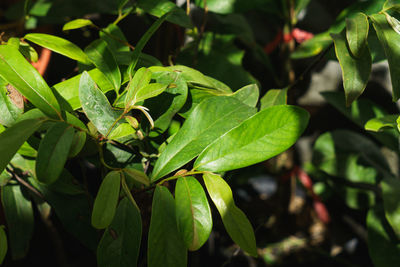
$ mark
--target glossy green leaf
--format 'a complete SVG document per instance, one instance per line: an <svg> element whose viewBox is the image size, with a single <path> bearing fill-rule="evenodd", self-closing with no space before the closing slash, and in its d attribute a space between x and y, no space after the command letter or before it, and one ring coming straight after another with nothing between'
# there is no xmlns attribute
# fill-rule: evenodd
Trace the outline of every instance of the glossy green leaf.
<svg viewBox="0 0 400 267"><path fill-rule="evenodd" d="M155 181L184 165L194 158L205 148L216 139L224 134L255 113L254 109L244 104L235 98L223 96L210 98L200 103L193 111L173 139L167 146L158 159L155 164L151 180Z"/></svg>
<svg viewBox="0 0 400 267"><path fill-rule="evenodd" d="M23 144L42 124L44 120L36 119L38 120L31 119L33 120L25 120L17 123L11 127L0 133L0 173L5 169L7 165L18 150Z"/></svg>
<svg viewBox="0 0 400 267"><path fill-rule="evenodd" d="M171 72L161 72L156 78L157 83L169 85L165 91L160 95L152 99L147 100L144 104L144 106L148 107L152 115L155 119L154 124L154 131L150 132L149 137L155 137L167 130L175 114L182 108L185 103L187 99L188 91L187 83L181 76L179 73Z"/></svg>
<svg viewBox="0 0 400 267"><path fill-rule="evenodd" d="M138 43L137 43L133 52L132 61L129 66L128 69L128 73L131 74L135 69L139 59L140 55L141 54L144 47L152 36L166 19L168 18L171 13L165 13L155 21L152 25L145 33L141 38Z"/></svg>
<svg viewBox="0 0 400 267"><path fill-rule="evenodd" d="M370 209L368 213L366 223L367 223L368 237L368 244L369 254L374 264L374 266L378 267L397 266L400 261L400 246L397 240L390 235L391 231L390 227L385 219L383 208L381 206L377 206Z"/></svg>
<svg viewBox="0 0 400 267"><path fill-rule="evenodd" d="M200 183L193 177L182 177L177 180L175 190L175 196L176 218L179 230L183 238L187 248L191 251L197 250L207 241L212 229L212 219L211 212L206 195Z"/></svg>
<svg viewBox="0 0 400 267"><path fill-rule="evenodd" d="M112 127L119 116L117 111L113 110L105 95L96 86L94 82L87 72L84 72L81 77L79 87L79 96L80 100L83 110L89 119L95 126L101 134L106 135L110 132Z"/></svg>
<svg viewBox="0 0 400 267"><path fill-rule="evenodd" d="M100 38L107 42L107 44L112 53L116 55L117 57L117 52L129 52L130 50L129 46L126 45L127 41L126 38L121 30L117 25L113 24L109 24L106 28L99 32Z"/></svg>
<svg viewBox="0 0 400 267"><path fill-rule="evenodd" d="M136 72L133 78L128 85L126 91L127 89L127 94L125 98L125 105L126 109L131 107L137 102L136 98L137 92L149 84L152 76L152 72L148 69L144 67L143 67L136 71Z"/></svg>
<svg viewBox="0 0 400 267"><path fill-rule="evenodd" d="M138 6L145 11L153 16L160 17L169 12L171 13L166 20L186 28L192 28L193 26L189 17L185 12L185 11L172 2L165 0L138 0Z"/></svg>
<svg viewBox="0 0 400 267"><path fill-rule="evenodd" d="M375 14L369 17L373 20L373 25L377 34L378 38L382 45L384 49L387 60L388 60L392 86L393 101L397 101L400 96L400 80L395 77L400 77L400 68L397 66L400 61L400 47L397 45L400 41L400 35L393 30L389 24L384 14Z"/></svg>
<svg viewBox="0 0 400 267"><path fill-rule="evenodd" d="M82 75L80 74L69 79L59 83L53 86L53 87L69 104L73 110L75 110L81 107L79 96L79 86L80 80ZM113 90L113 86L108 80L102 72L96 68L89 71L88 73L103 93Z"/></svg>
<svg viewBox="0 0 400 267"><path fill-rule="evenodd" d="M211 173L204 173L203 178L208 192L212 200L221 216L224 226L232 240L240 246L245 251L256 258L257 252L256 241L253 228L251 224L244 213L235 205L231 189L224 179L218 175Z"/></svg>
<svg viewBox="0 0 400 267"><path fill-rule="evenodd" d="M52 35L41 33L29 33L24 36L24 39L28 40L36 44L58 53L74 60L76 60L84 64L90 64L89 60L85 53L77 46L71 42L65 39Z"/></svg>
<svg viewBox="0 0 400 267"><path fill-rule="evenodd" d="M64 31L76 29L82 28L88 26L92 26L93 24L90 20L86 19L76 19L71 21L70 21L65 24L64 25L62 29Z"/></svg>
<svg viewBox="0 0 400 267"><path fill-rule="evenodd" d="M4 227L3 225L0 225L0 264L2 264L5 257L7 253L8 247L7 236L5 232Z"/></svg>
<svg viewBox="0 0 400 267"><path fill-rule="evenodd" d="M129 178L133 179L133 180L143 184L146 186L149 186L150 184L150 180L148 176L142 171L137 170L133 168L129 168L129 167L123 169L124 174Z"/></svg>
<svg viewBox="0 0 400 267"><path fill-rule="evenodd" d="M46 134L40 143L37 157L35 171L36 169L36 176L39 181L46 184L50 184L57 180L62 171L67 160L74 136L74 129L69 125L63 122L58 122L48 129Z"/></svg>
<svg viewBox="0 0 400 267"><path fill-rule="evenodd" d="M287 103L287 88L283 88L285 89L272 89L268 90L266 94L260 99L261 106L261 110L262 110L269 107L277 105L286 105Z"/></svg>
<svg viewBox="0 0 400 267"><path fill-rule="evenodd" d="M25 197L19 185L8 185L1 188L1 198L7 224L8 233L11 255L14 260L20 259L25 257L28 251L31 237L32 237L34 224L34 219L31 201Z"/></svg>
<svg viewBox="0 0 400 267"><path fill-rule="evenodd" d="M369 28L369 24L368 19L366 15L362 13L358 13L353 17L346 20L346 36L349 48L349 49L354 57L359 58L363 55L364 50L367 46L367 40Z"/></svg>
<svg viewBox="0 0 400 267"><path fill-rule="evenodd" d="M177 72L181 72L182 77L188 82L191 83L211 88L214 88L214 83L210 80L203 74L199 71L189 67L182 65L173 65L175 66L171 66L167 67L169 70Z"/></svg>
<svg viewBox="0 0 400 267"><path fill-rule="evenodd" d="M173 197L166 187L162 186L156 186L153 198L152 209L148 239L148 267L155 267L163 266L168 267L187 267L187 250L178 230L175 214L175 203Z"/></svg>
<svg viewBox="0 0 400 267"><path fill-rule="evenodd" d="M133 135L137 131L128 123L121 123L109 134L108 138L111 139L118 140L118 139Z"/></svg>
<svg viewBox="0 0 400 267"><path fill-rule="evenodd" d="M85 52L89 59L105 76L113 86L114 90L118 91L121 85L121 74L119 68L113 55L109 49L106 42L100 39L98 39L91 43L85 50Z"/></svg>
<svg viewBox="0 0 400 267"><path fill-rule="evenodd" d="M102 238L99 243L97 250L97 258L98 266L102 267L117 266L126 267L137 266L139 254L142 232L142 224L140 212L129 200L129 199L125 197L120 201L114 218L110 226L105 231Z"/></svg>
<svg viewBox="0 0 400 267"><path fill-rule="evenodd" d="M344 34L330 34L334 41L336 55L339 61L342 71L343 81L343 85L346 97L346 105L348 106L362 94L368 82L371 71L372 61L369 49L368 47L364 48L358 59L352 56L345 38Z"/></svg>
<svg viewBox="0 0 400 267"><path fill-rule="evenodd" d="M400 236L400 180L396 177L385 176L381 183L383 202L384 204L385 214L388 221L399 238Z"/></svg>
<svg viewBox="0 0 400 267"><path fill-rule="evenodd" d="M115 212L117 207L120 190L121 176L120 172L114 171L110 171L104 178L101 184L94 203L92 215L91 220L93 226L98 229L103 229L110 225L114 217Z"/></svg>
<svg viewBox="0 0 400 267"><path fill-rule="evenodd" d="M249 106L254 107L257 105L259 97L259 89L257 85L258 84L251 84L241 88L231 95L236 98L245 104L247 104Z"/></svg>
<svg viewBox="0 0 400 267"><path fill-rule="evenodd" d="M199 170L216 172L232 170L255 164L273 157L286 150L294 144L306 128L308 123L309 115L306 111L298 107L292 106L272 106L256 114L243 122L239 125L217 139L202 152L194 163L194 168Z"/></svg>
<svg viewBox="0 0 400 267"><path fill-rule="evenodd" d="M22 114L23 110L16 105L11 98L8 93L7 87L6 86L6 82L2 83L0 80L0 113L1 114L0 119L0 124L1 124L8 127L12 126L16 121L18 117Z"/></svg>
<svg viewBox="0 0 400 267"><path fill-rule="evenodd" d="M386 115L386 116L375 118L368 120L364 127L367 130L371 131L378 132L384 129L391 128L397 128L397 124L396 120L398 119L399 115Z"/></svg>
<svg viewBox="0 0 400 267"><path fill-rule="evenodd" d="M29 100L34 105L49 116L55 118L60 118L60 107L53 93L44 80L33 66L27 62L23 56L17 50L10 46L6 45L0 45L0 76L9 83Z"/></svg>
<svg viewBox="0 0 400 267"><path fill-rule="evenodd" d="M162 93L167 87L168 86L163 84L157 83L151 83L140 89L136 94L134 98L136 103L156 96Z"/></svg>

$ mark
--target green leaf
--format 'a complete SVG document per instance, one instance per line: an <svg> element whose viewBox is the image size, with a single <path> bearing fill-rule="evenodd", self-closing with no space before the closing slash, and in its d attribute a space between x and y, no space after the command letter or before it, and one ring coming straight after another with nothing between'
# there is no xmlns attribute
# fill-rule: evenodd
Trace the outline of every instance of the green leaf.
<svg viewBox="0 0 400 267"><path fill-rule="evenodd" d="M131 74L136 67L137 64L141 53L144 47L151 37L168 17L171 13L164 13L160 18L155 21L152 25L141 38L137 44L133 52L132 61L128 68L128 73Z"/></svg>
<svg viewBox="0 0 400 267"><path fill-rule="evenodd" d="M231 97L223 96L210 98L200 103L193 111L170 143L169 143L156 162L154 168L153 173L151 178L153 182L175 170L187 163L194 158L205 148L216 139L224 134L244 120L254 114L256 110Z"/></svg>
<svg viewBox="0 0 400 267"><path fill-rule="evenodd" d="M88 197L86 193L76 194L70 195L72 194L59 193L60 190L53 190L54 186L59 183L61 178L57 181L49 186L39 183L36 179L31 179L29 180L43 195L46 200L51 206L64 228L85 246L94 251L97 245L98 235L95 229L91 226L90 222L91 210Z"/></svg>
<svg viewBox="0 0 400 267"><path fill-rule="evenodd" d="M0 76L9 83L22 94L35 106L51 117L56 118L60 118L60 107L53 93L44 80L33 66L27 62L23 56L14 48L8 45L0 45Z"/></svg>
<svg viewBox="0 0 400 267"><path fill-rule="evenodd" d="M155 98L147 100L144 104L150 110L153 117L156 118L154 122L154 131L150 132L149 137L155 137L167 130L173 118L178 111L182 108L185 103L187 99L188 91L187 83L181 76L181 74L173 72L161 72L156 78L157 83L168 85L170 86L160 95Z"/></svg>
<svg viewBox="0 0 400 267"><path fill-rule="evenodd" d="M150 180L149 178L144 172L131 168L128 167L123 169L124 175L125 173L127 177L133 179L133 180L143 184L146 186L149 186L150 184Z"/></svg>
<svg viewBox="0 0 400 267"><path fill-rule="evenodd" d="M345 97L343 93L339 92L323 92L322 95L326 100L343 114L357 125L363 129L366 122L370 119L377 117L382 117L386 115L386 113L383 108L380 107L373 102L368 99L359 99L353 102L350 107L346 107L345 102ZM373 136L383 144L388 147L397 152L399 146L398 139L398 135L394 129L392 130L386 130L383 132L375 133L373 132L369 133Z"/></svg>
<svg viewBox="0 0 400 267"><path fill-rule="evenodd" d="M176 218L179 230L183 238L187 248L191 251L197 250L207 241L212 229L212 221L211 212L206 195L200 183L193 177L182 177L177 180L175 190L175 196Z"/></svg>
<svg viewBox="0 0 400 267"><path fill-rule="evenodd" d="M0 264L2 264L5 257L7 253L8 247L7 238L6 234L4 230L4 226L2 225L0 225Z"/></svg>
<svg viewBox="0 0 400 267"><path fill-rule="evenodd" d="M336 55L339 61L342 71L343 81L343 85L346 97L346 105L348 106L362 94L368 82L369 77L371 72L371 68L372 62L371 55L368 47L364 48L362 53L358 59L352 56L345 38L344 34L331 34L332 39L334 40L335 48Z"/></svg>
<svg viewBox="0 0 400 267"><path fill-rule="evenodd" d="M6 85L6 84L5 80L4 83L0 82L0 115L1 113L0 120L0 124L1 124L8 127L12 126L16 121L18 117L22 114L23 110L16 105L9 95L8 92ZM2 80L1 78L0 76L0 80Z"/></svg>
<svg viewBox="0 0 400 267"><path fill-rule="evenodd" d="M79 86L80 80L82 75L80 74L69 79L54 85L53 87L70 105L73 110L75 110L81 107L79 96ZM96 68L89 71L88 73L103 93L107 92L114 89L113 86L99 69Z"/></svg>
<svg viewBox="0 0 400 267"><path fill-rule="evenodd" d="M400 34L400 21L396 19L396 18L389 15L388 13L384 12L384 13L386 17L387 21L395 32L399 34Z"/></svg>
<svg viewBox="0 0 400 267"><path fill-rule="evenodd" d="M346 36L348 43L349 49L354 57L359 58L363 55L364 50L367 46L367 40L369 28L369 24L368 19L366 15L362 13L358 13L353 17L346 20Z"/></svg>
<svg viewBox="0 0 400 267"><path fill-rule="evenodd" d="M98 39L91 43L85 50L85 52L89 59L105 76L113 86L115 91L118 91L121 85L121 74L119 68L113 55L107 46L107 44L105 41Z"/></svg>
<svg viewBox="0 0 400 267"><path fill-rule="evenodd" d="M91 222L94 227L98 229L103 229L110 225L114 217L115 211L117 207L120 190L121 176L120 172L114 171L110 171L104 178L101 184L94 203Z"/></svg>
<svg viewBox="0 0 400 267"><path fill-rule="evenodd" d="M166 20L176 24L186 28L194 28L188 15L186 15L185 11L177 6L172 2L165 0L139 0L137 3L139 7L144 10L148 13L159 18L169 12L171 13Z"/></svg>
<svg viewBox="0 0 400 267"><path fill-rule="evenodd" d="M384 130L382 129L391 128L397 128L397 124L396 120L398 119L399 115L386 115L386 116L375 118L368 120L364 127L367 130L377 132Z"/></svg>
<svg viewBox="0 0 400 267"><path fill-rule="evenodd" d="M84 64L89 65L90 61L84 52L77 46L71 42L65 39L55 36L47 34L41 33L29 33L24 36L24 38L36 44L58 53L74 60L76 60Z"/></svg>
<svg viewBox="0 0 400 267"><path fill-rule="evenodd" d="M138 90L134 98L135 103L138 102L154 97L162 93L167 87L168 86L163 84L157 83L152 83L142 87L139 91Z"/></svg>
<svg viewBox="0 0 400 267"><path fill-rule="evenodd" d="M293 59L297 59L306 58L318 55L332 43L332 39L330 37L328 32L324 32L314 36L314 37L300 44L296 49L290 56Z"/></svg>
<svg viewBox="0 0 400 267"><path fill-rule="evenodd" d="M86 142L86 132L82 131L76 131L73 137L72 143L67 157L72 158L78 155L83 148Z"/></svg>
<svg viewBox="0 0 400 267"><path fill-rule="evenodd" d="M216 172L232 170L255 164L273 157L286 150L293 145L304 131L308 123L309 115L305 110L295 106L288 106L274 106L267 108L244 121L239 125L217 139L202 152L194 163L194 168L199 170Z"/></svg>
<svg viewBox="0 0 400 267"><path fill-rule="evenodd" d="M136 71L136 72L133 78L128 85L126 91L127 89L127 94L125 98L125 108L128 109L134 105L137 101L136 100L136 96L139 90L141 90L141 89L149 84L152 76L152 72L148 69L144 67L143 67Z"/></svg>
<svg viewBox="0 0 400 267"><path fill-rule="evenodd" d="M0 174L4 170L12 158L18 150L23 144L42 124L44 120L36 119L26 120L19 122L15 124L11 127L0 133Z"/></svg>
<svg viewBox="0 0 400 267"><path fill-rule="evenodd" d="M56 181L63 170L68 157L69 153L72 143L74 135L74 129L69 125L63 122L58 122L48 129L46 134L40 143L38 151L35 170L36 170L36 176L39 181L46 184L50 184Z"/></svg>
<svg viewBox="0 0 400 267"><path fill-rule="evenodd" d="M173 197L166 187L162 186L156 186L153 198L152 207L152 212L148 240L148 267L155 267L163 266L168 267L187 267L187 250L178 230L175 214L175 203Z"/></svg>
<svg viewBox="0 0 400 267"><path fill-rule="evenodd" d="M400 236L400 180L396 177L385 176L381 183L383 202L384 204L385 214L388 221L397 235L398 239Z"/></svg>
<svg viewBox="0 0 400 267"><path fill-rule="evenodd" d="M62 29L64 31L76 29L82 28L88 26L92 26L93 24L90 20L86 19L76 19L71 21L70 21L65 24L64 25Z"/></svg>
<svg viewBox="0 0 400 267"><path fill-rule="evenodd" d="M391 231L390 227L385 219L383 209L380 205L370 209L368 213L366 223L367 223L368 237L368 244L369 254L374 264L374 266L379 267L396 266L400 261L400 246L397 240L390 235Z"/></svg>
<svg viewBox="0 0 400 267"><path fill-rule="evenodd" d="M72 175L68 170L64 168L59 177L55 182L48 186L49 189L58 193L70 195L75 195L84 194L85 192L83 188L79 183Z"/></svg>
<svg viewBox="0 0 400 267"><path fill-rule="evenodd" d="M104 40L107 44L111 52L115 55L117 60L117 58L118 52L129 52L130 50L129 46L126 45L127 41L126 38L121 30L117 25L113 24L109 24L106 28L99 32L100 38Z"/></svg>
<svg viewBox="0 0 400 267"><path fill-rule="evenodd" d="M218 175L211 173L204 173L203 178L208 192L217 209L221 216L224 226L232 240L240 246L241 248L252 256L257 257L257 249L255 235L251 224L244 213L235 205L231 189L227 183Z"/></svg>
<svg viewBox="0 0 400 267"><path fill-rule="evenodd" d="M13 259L15 260L24 258L28 252L30 240L33 234L34 220L31 201L24 196L19 185L7 185L1 188L1 198L6 220L7 222L9 237L10 249Z"/></svg>
<svg viewBox="0 0 400 267"><path fill-rule="evenodd" d="M142 224L140 212L126 197L120 201L114 218L110 226L105 231L102 238L99 243L97 250L97 258L98 266L123 266L127 267L132 266L137 266L139 254L142 232Z"/></svg>
<svg viewBox="0 0 400 267"><path fill-rule="evenodd" d="M83 72L80 80L79 89L79 96L80 100L83 110L89 119L95 126L101 134L106 135L112 130L111 128L115 123L119 116L117 111L113 110L105 95L96 86L94 82L87 72Z"/></svg>
<svg viewBox="0 0 400 267"><path fill-rule="evenodd" d="M400 35L393 30L389 24L384 14L375 14L370 16L373 22L373 25L377 34L378 38L382 45L384 49L387 60L388 60L392 86L393 101L397 101L400 96L400 80L395 77L400 77L400 69L398 65L400 61L400 47L397 45L400 41Z"/></svg>
<svg viewBox="0 0 400 267"><path fill-rule="evenodd" d="M286 105L287 103L287 94L288 88L283 88L285 89L272 89L268 90L266 94L262 97L260 101L261 105L261 110L262 110L269 107L277 105Z"/></svg>
<svg viewBox="0 0 400 267"><path fill-rule="evenodd" d="M113 130L109 135L108 138L111 139L118 140L118 139L133 135L137 131L128 123L121 123L115 128Z"/></svg>
<svg viewBox="0 0 400 267"><path fill-rule="evenodd" d="M251 84L241 88L231 95L231 96L236 98L245 104L249 106L254 107L257 105L259 97L259 89L257 85L258 84Z"/></svg>

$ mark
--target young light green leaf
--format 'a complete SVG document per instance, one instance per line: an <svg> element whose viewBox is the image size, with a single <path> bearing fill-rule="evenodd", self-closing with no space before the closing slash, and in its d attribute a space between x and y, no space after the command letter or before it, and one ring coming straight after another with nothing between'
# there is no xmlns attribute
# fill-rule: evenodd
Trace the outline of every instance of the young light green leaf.
<svg viewBox="0 0 400 267"><path fill-rule="evenodd" d="M118 52L129 52L130 50L129 46L126 45L127 41L126 38L120 28L116 25L112 23L113 24L109 24L106 28L99 32L100 38L104 40L107 44L112 53L116 56Z"/></svg>
<svg viewBox="0 0 400 267"><path fill-rule="evenodd" d="M175 66L171 66L167 67L169 70L177 72L181 72L182 77L188 82L191 83L196 84L210 88L214 88L214 83L208 79L205 75L198 71L192 68L182 65L173 65ZM221 89L217 91L231 93L231 91L222 91Z"/></svg>
<svg viewBox="0 0 400 267"><path fill-rule="evenodd" d="M397 236L400 237L400 180L395 177L385 176L381 182L382 194L385 212L386 217L388 221L392 227Z"/></svg>
<svg viewBox="0 0 400 267"><path fill-rule="evenodd" d="M91 63L85 53L77 46L71 42L65 39L55 36L47 34L41 33L30 33L26 35L25 34L24 38L36 44L46 48L60 54L72 59L80 62L87 65Z"/></svg>
<svg viewBox="0 0 400 267"><path fill-rule="evenodd" d="M91 62L104 74L111 84L113 84L114 90L118 91L121 85L121 74L119 68L113 55L107 46L106 42L100 39L98 39L91 43L85 50L85 52Z"/></svg>
<svg viewBox="0 0 400 267"><path fill-rule="evenodd" d="M366 15L362 13L358 13L353 17L346 20L346 36L349 47L349 49L354 57L359 58L363 55L364 50L367 46L367 40L369 28L369 24L368 19Z"/></svg>
<svg viewBox="0 0 400 267"><path fill-rule="evenodd" d="M197 250L207 241L212 229L212 221L211 212L206 195L200 183L193 177L181 177L177 180L175 190L175 197L176 217L178 228L183 238L187 248L191 251Z"/></svg>
<svg viewBox="0 0 400 267"><path fill-rule="evenodd" d="M91 221L93 226L98 229L103 229L109 226L113 220L115 212L117 207L120 190L121 177L121 173L117 171L110 171L104 178L100 186L99 190L95 199L92 214Z"/></svg>
<svg viewBox="0 0 400 267"><path fill-rule="evenodd" d="M387 21L395 32L399 34L400 34L400 24L399 20L398 20L394 17L390 16L388 13L384 12L384 13L386 17Z"/></svg>
<svg viewBox="0 0 400 267"><path fill-rule="evenodd" d="M132 61L128 68L128 73L131 74L135 69L139 59L141 53L144 47L154 33L169 16L171 13L169 12L164 14L155 21L152 25L141 38L137 44L133 52L132 59Z"/></svg>
<svg viewBox="0 0 400 267"><path fill-rule="evenodd" d="M149 84L152 76L152 72L148 69L144 67L143 67L136 71L136 72L134 76L128 85L126 91L127 89L127 94L125 98L125 109L129 109L131 107L137 102L136 99L137 92Z"/></svg>
<svg viewBox="0 0 400 267"><path fill-rule="evenodd" d="M187 250L178 230L175 214L175 205L173 197L166 187L162 186L156 186L153 198L152 207L152 213L150 222L150 226L148 238L148 267L157 267L161 266L166 267L187 267Z"/></svg>
<svg viewBox="0 0 400 267"><path fill-rule="evenodd" d="M291 147L297 140L305 129L308 123L309 115L305 110L295 106L283 105L285 106L274 106L267 108L244 121L239 125L217 139L202 152L194 163L194 168L199 170L216 172L232 170L255 164L275 156Z"/></svg>
<svg viewBox="0 0 400 267"><path fill-rule="evenodd" d="M132 102L139 102L156 96L162 93L167 87L168 86L163 84L157 83L151 83L147 85L138 90L135 96L134 97L134 101Z"/></svg>
<svg viewBox="0 0 400 267"><path fill-rule="evenodd" d="M152 181L155 181L166 175L187 163L194 158L205 148L216 139L230 130L255 113L255 109L248 106L233 97L222 96L218 97L209 98L200 103L193 111L173 139L167 146L158 159L155 164L152 176Z"/></svg>
<svg viewBox="0 0 400 267"><path fill-rule="evenodd" d="M76 29L82 28L88 26L92 26L93 24L90 20L86 19L76 19L71 21L70 21L65 24L64 25L62 29L64 31Z"/></svg>
<svg viewBox="0 0 400 267"><path fill-rule="evenodd" d="M99 243L97 250L97 256L98 266L102 267L117 266L125 267L132 266L137 266L139 254L142 232L142 224L140 212L129 200L126 196L120 201L114 218L110 226L105 231L102 238Z"/></svg>
<svg viewBox="0 0 400 267"><path fill-rule="evenodd" d="M1 200L7 222L11 255L14 260L24 258L28 251L30 240L33 234L34 220L31 201L25 198L19 185L7 185L1 188Z"/></svg>
<svg viewBox="0 0 400 267"><path fill-rule="evenodd" d="M26 61L24 57L18 52L18 50L8 45L0 45L0 76L9 83L22 94L35 106L41 110L47 115L53 118L61 118L60 107L52 91L34 67Z"/></svg>
<svg viewBox="0 0 400 267"><path fill-rule="evenodd" d="M23 144L42 124L44 120L38 119L33 119L29 120L25 120L15 124L11 127L0 133L0 174L4 170L12 158L18 150Z"/></svg>
<svg viewBox="0 0 400 267"><path fill-rule="evenodd" d="M393 101L397 101L400 97L400 80L396 78L400 76L400 69L398 65L400 61L400 47L396 44L400 43L400 35L392 29L387 20L384 14L374 14L369 17L372 19L373 25L377 34L378 38L384 49L387 60L388 60L392 86Z"/></svg>
<svg viewBox="0 0 400 267"><path fill-rule="evenodd" d="M0 79L5 82L3 83L0 81L0 115L1 113L0 120L0 124L1 124L8 127L12 126L16 121L18 117L22 114L23 110L22 108L18 107L9 95L9 93L6 86L6 82L0 77Z"/></svg>
<svg viewBox="0 0 400 267"><path fill-rule="evenodd" d="M368 120L364 127L367 130L371 131L378 132L384 129L389 128L397 128L397 123L396 121L399 117L399 115L385 115L387 116L379 117Z"/></svg>
<svg viewBox="0 0 400 267"><path fill-rule="evenodd" d="M0 225L0 265L2 264L5 257L7 253L8 247L7 236L4 230L4 226L2 225Z"/></svg>
<svg viewBox="0 0 400 267"><path fill-rule="evenodd" d="M224 179L218 175L211 173L204 173L203 178L209 195L220 213L225 228L232 239L236 243L246 252L255 257L257 256L257 251L255 235L251 224L244 213L235 205L231 189Z"/></svg>
<svg viewBox="0 0 400 267"><path fill-rule="evenodd" d="M385 215L382 206L377 206L370 209L368 213L366 221L367 225L368 235L368 246L369 254L374 264L374 266L379 267L396 266L400 261L400 246L397 240L395 239L389 234L391 230L390 227L385 219Z"/></svg>
<svg viewBox="0 0 400 267"><path fill-rule="evenodd" d="M360 54L358 58L353 57L350 52L345 37L342 32L342 34L331 34L332 39L334 40L335 48L336 55L339 61L342 71L343 81L343 85L346 97L346 105L348 106L362 94L368 82L371 71L372 61L370 52L368 47L364 48L362 53Z"/></svg>
<svg viewBox="0 0 400 267"><path fill-rule="evenodd" d="M41 182L46 184L50 184L56 181L63 170L69 154L74 135L74 129L69 125L63 122L58 122L48 129L46 134L40 143L38 151L35 169L37 179Z"/></svg>
<svg viewBox="0 0 400 267"><path fill-rule="evenodd" d="M257 104L259 97L259 89L257 85L258 84L251 84L241 88L231 95L231 96L236 98L245 104L249 105L247 106L255 107Z"/></svg>
<svg viewBox="0 0 400 267"><path fill-rule="evenodd" d="M269 107L277 105L286 105L287 103L287 92L288 88L287 87L283 89L272 89L268 90L266 94L262 97L260 101L261 105L261 110L262 110Z"/></svg>
<svg viewBox="0 0 400 267"><path fill-rule="evenodd" d="M79 89L79 96L80 100L83 110L91 122L95 125L97 129L101 134L106 135L112 130L111 128L115 123L119 116L117 111L113 110L105 95L96 86L94 82L87 72L83 72L80 80Z"/></svg>

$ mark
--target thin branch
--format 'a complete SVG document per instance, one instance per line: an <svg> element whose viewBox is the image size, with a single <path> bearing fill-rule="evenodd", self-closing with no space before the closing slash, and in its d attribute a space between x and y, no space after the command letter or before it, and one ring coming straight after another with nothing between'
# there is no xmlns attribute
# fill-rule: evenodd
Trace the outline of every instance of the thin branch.
<svg viewBox="0 0 400 267"><path fill-rule="evenodd" d="M35 188L23 179L20 177L13 171L8 168L7 169L7 170L20 184L24 186L36 195L41 199L45 199L43 195Z"/></svg>

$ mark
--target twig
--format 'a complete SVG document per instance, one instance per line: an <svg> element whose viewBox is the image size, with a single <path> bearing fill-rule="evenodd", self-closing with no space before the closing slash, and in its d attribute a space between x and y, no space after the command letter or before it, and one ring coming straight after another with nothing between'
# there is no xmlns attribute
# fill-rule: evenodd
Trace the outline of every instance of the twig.
<svg viewBox="0 0 400 267"><path fill-rule="evenodd" d="M8 168L7 167L7 171L12 174L13 178L14 178L21 184L31 191L41 199L43 200L45 199L43 195L35 188L28 183L20 177L13 171Z"/></svg>

